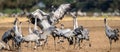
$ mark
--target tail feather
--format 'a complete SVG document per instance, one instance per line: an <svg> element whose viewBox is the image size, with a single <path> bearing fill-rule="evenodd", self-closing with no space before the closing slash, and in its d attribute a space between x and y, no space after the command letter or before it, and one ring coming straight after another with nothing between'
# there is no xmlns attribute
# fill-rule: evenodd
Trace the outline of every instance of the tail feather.
<svg viewBox="0 0 120 52"><path fill-rule="evenodd" d="M112 30L117 34L119 33L119 30L117 29Z"/></svg>
<svg viewBox="0 0 120 52"><path fill-rule="evenodd" d="M116 42L118 40L119 40L118 36L114 36L113 40Z"/></svg>
<svg viewBox="0 0 120 52"><path fill-rule="evenodd" d="M115 38L113 38L115 42L120 39L117 37L119 37L119 33L118 35L119 31L118 29L115 29L113 30L115 34L113 37Z"/></svg>
<svg viewBox="0 0 120 52"><path fill-rule="evenodd" d="M69 43L69 45L73 45L73 38L67 38L67 39Z"/></svg>
<svg viewBox="0 0 120 52"><path fill-rule="evenodd" d="M71 39L69 42L70 45L73 45L73 41Z"/></svg>

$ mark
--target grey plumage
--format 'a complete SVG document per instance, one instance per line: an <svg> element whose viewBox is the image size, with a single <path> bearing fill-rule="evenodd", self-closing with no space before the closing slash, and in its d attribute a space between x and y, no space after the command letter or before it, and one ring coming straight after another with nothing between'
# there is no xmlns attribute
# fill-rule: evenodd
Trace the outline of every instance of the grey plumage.
<svg viewBox="0 0 120 52"><path fill-rule="evenodd" d="M19 31L18 26L18 19L16 17L14 27L14 33L15 35L14 36L15 46L20 47L22 40L22 36L23 38L21 31ZM21 26L21 23L20 24ZM20 26L20 28L21 28L21 27Z"/></svg>
<svg viewBox="0 0 120 52"><path fill-rule="evenodd" d="M16 24L18 20L17 17L14 22L14 27L7 31L6 31L2 37L2 41L9 45L10 46L8 43L9 40L13 40L15 43L15 45L19 47L20 45L20 43L22 39L23 38L19 38L20 33L19 33L17 24Z"/></svg>
<svg viewBox="0 0 120 52"><path fill-rule="evenodd" d="M81 48L80 47L80 43L84 40L90 41L89 40L89 31L86 29L82 27L84 26L81 26L78 28L75 29L80 29L75 31L77 32L78 31L79 35L78 33L75 37L75 42L74 49L77 44L79 45L77 47ZM91 46L91 44L89 43L90 48ZM80 31L80 32L79 33L79 31Z"/></svg>
<svg viewBox="0 0 120 52"><path fill-rule="evenodd" d="M39 43L39 39L40 39L38 35L35 34L32 30L30 24L30 20L29 22L29 26L28 24L29 28L28 31L28 35L24 37L23 38L23 42L27 42L27 43L31 42L35 42L35 47L34 48L36 49Z"/></svg>
<svg viewBox="0 0 120 52"><path fill-rule="evenodd" d="M118 32L120 31L117 29L112 29L109 25L108 27L107 20L105 17L104 21L105 27L105 31L106 35L109 39L110 45L110 51L111 49L112 40L114 40L115 42L120 39L117 37L119 36Z"/></svg>
<svg viewBox="0 0 120 52"><path fill-rule="evenodd" d="M12 29L11 29L7 31L3 34L2 39L2 41L6 43L11 39L14 37L12 36L13 30Z"/></svg>
<svg viewBox="0 0 120 52"><path fill-rule="evenodd" d="M72 9L71 8L73 7L73 4L62 4L62 5L60 5L60 7L56 11L53 12L48 14L48 15L46 15L47 13L46 13L40 10L40 9L38 9L30 14L28 17L31 21L34 24L35 21L34 19L37 18L38 21L37 21L37 25L39 28L41 28L42 31L43 31L43 35L46 37L48 36L48 34L54 33L53 32L55 33L53 36L55 37L56 36L55 34L60 33L61 34L63 33L64 35L61 36L68 38L69 40L72 40L72 38L75 34L73 33L73 30L67 29L66 30L56 30L54 26L56 24L59 22L60 19L62 19L66 13L67 12ZM68 31L68 32L64 32L64 31ZM58 32L56 33L56 32ZM54 32L55 31L55 32Z"/></svg>
<svg viewBox="0 0 120 52"><path fill-rule="evenodd" d="M75 49L75 45L79 44L78 45L79 49L80 47L80 45L81 41L85 40L89 40L89 31L82 26L79 26L78 28L77 15L77 11L75 12L70 12L70 14L73 18L73 26L74 26L73 30L74 28L73 33L75 34L74 39L75 37L74 42L74 47ZM90 42L89 45L90 46L91 46Z"/></svg>

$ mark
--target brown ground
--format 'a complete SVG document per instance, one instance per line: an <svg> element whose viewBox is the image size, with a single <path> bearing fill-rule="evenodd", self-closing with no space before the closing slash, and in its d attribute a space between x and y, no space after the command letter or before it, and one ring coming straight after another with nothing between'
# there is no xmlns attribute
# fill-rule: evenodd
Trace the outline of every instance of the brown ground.
<svg viewBox="0 0 120 52"><path fill-rule="evenodd" d="M43 50L40 46L38 49L39 50L32 50L30 47L28 48L24 46L27 44L23 43L22 46L22 52L107 52L111 51L109 49L109 43L108 39L105 34L104 29L104 27L103 18L80 18L78 22L80 24L78 25L83 25L84 27L88 29L90 34L89 33L90 37L90 41L92 45L90 48L87 43L85 43L86 41L81 44L82 48L80 50L78 49L73 49L73 48L71 45L68 50L68 44L69 43L65 42L61 45L65 47L63 48L61 48L61 47L58 43L57 47L56 51L55 51L53 43L53 38L50 36L48 40L48 46L46 46ZM12 27L13 25L12 26L12 21L14 21L14 18L9 18L11 19L6 18L1 20L0 18L0 39L1 37L5 31L6 31ZM108 21L109 22L109 26L113 27L111 28L116 28L120 29L120 18L109 18ZM28 23L24 21L27 21L25 20L27 19L23 18L19 20L22 21L23 21L22 31L24 35L24 36L28 34ZM118 41L117 42L112 44L112 48L111 52L120 52L120 40ZM64 24L66 28L71 28L72 30L72 21L70 20L73 20L68 18L64 19L63 21L59 22ZM8 51L4 50L3 52L11 52L13 51ZM82 45L85 44L85 46Z"/></svg>

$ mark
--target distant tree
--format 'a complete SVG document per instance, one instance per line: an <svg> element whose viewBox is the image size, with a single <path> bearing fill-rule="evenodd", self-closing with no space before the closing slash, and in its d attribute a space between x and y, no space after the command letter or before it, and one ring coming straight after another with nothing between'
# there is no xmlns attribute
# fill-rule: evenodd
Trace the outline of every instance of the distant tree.
<svg viewBox="0 0 120 52"><path fill-rule="evenodd" d="M43 2L46 6L47 7L42 10L49 11L50 11L51 6L55 6L53 7L58 8L58 6L64 3L74 3L72 2L77 1L74 6L76 8L74 9L79 9L83 11L90 12L94 11L95 9L95 11L98 10L102 12L107 12L105 11L110 12L108 11L112 12L110 11L114 12L116 10L120 12L120 5L119 7L120 0L0 0L0 12L6 10L10 9L11 10L18 9L24 11L28 11L33 10L40 7L35 6L40 2Z"/></svg>
<svg viewBox="0 0 120 52"><path fill-rule="evenodd" d="M58 8L59 5L66 3L70 3L74 1L75 0L43 0L41 1L45 3L47 7L45 8L48 10L50 10L51 6L55 6L53 7Z"/></svg>
<svg viewBox="0 0 120 52"><path fill-rule="evenodd" d="M1 1L3 2L0 3L2 6L1 5L2 9L8 8L13 9L21 8L19 9L24 10L26 10L24 9L29 10L30 10L30 8L36 5L39 1L40 0L0 0Z"/></svg>

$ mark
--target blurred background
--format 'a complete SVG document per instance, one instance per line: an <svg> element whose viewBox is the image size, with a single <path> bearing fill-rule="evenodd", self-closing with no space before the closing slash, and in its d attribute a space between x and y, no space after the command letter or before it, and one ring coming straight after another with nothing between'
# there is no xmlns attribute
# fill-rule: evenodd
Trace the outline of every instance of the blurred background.
<svg viewBox="0 0 120 52"><path fill-rule="evenodd" d="M24 16L28 13L34 11L39 8L40 9L46 12L51 12L51 8L52 10L54 6L54 9L57 9L61 4L66 3L71 3L75 1L76 0L0 0L0 16L7 16L11 17L12 15L12 17L17 16ZM77 0L76 6L75 7L79 9L78 14L78 15L83 16L99 16L103 15L114 16L120 16L120 5L119 7L120 3L120 0Z"/></svg>

